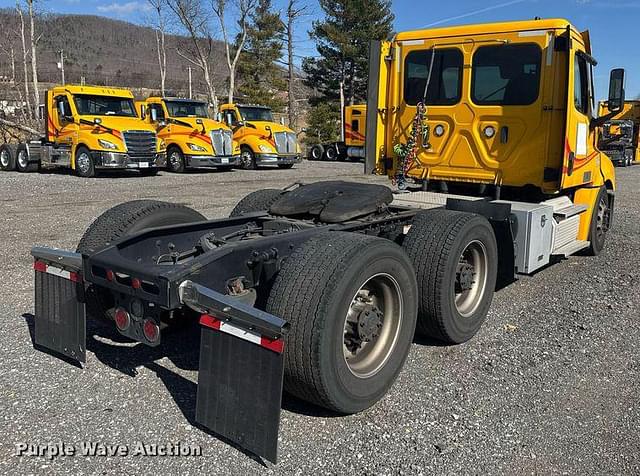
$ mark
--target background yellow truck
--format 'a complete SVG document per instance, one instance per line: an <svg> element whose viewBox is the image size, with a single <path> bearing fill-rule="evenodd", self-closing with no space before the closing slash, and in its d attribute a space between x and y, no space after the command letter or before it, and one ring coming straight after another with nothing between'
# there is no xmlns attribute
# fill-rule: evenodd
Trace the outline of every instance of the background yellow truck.
<svg viewBox="0 0 640 476"><path fill-rule="evenodd" d="M46 135L40 139L18 145L15 151L15 159L9 165L15 164L18 171L25 172L38 170L40 166L60 166L69 167L82 177L92 177L100 170L135 169L146 175L154 175L165 163L165 146L157 137L154 129L137 116L132 92L126 89L106 87L65 85L49 89L45 95L44 118L46 126ZM0 155L7 158L10 148L3 148Z"/></svg>
<svg viewBox="0 0 640 476"><path fill-rule="evenodd" d="M612 113L609 109L608 102L604 101L600 102L599 107L599 116L609 115L610 119L605 122L600 129L599 148L617 165L626 166L634 164L638 157L638 151L640 135L640 101L636 100L626 100L621 111Z"/></svg>
<svg viewBox="0 0 640 476"><path fill-rule="evenodd" d="M139 103L142 117L156 128L158 136L166 144L167 156L167 169L173 172L184 172L187 168L210 167L222 169L229 169L239 164L240 152L238 142L234 140L232 131L226 124L210 118L207 111L207 103L190 99L170 97L149 97L146 101Z"/></svg>
<svg viewBox="0 0 640 476"><path fill-rule="evenodd" d="M274 121L272 112L270 108L258 105L224 104L220 109L224 120L233 131L233 138L239 142L241 153L240 166L246 169L254 169L262 165L276 165L280 168L292 168L294 164L301 161L301 152L295 132L287 127Z"/></svg>
<svg viewBox="0 0 640 476"><path fill-rule="evenodd" d="M359 160L365 157L366 104L360 105L345 106L343 122L342 141L314 145L309 149L308 156L309 160L347 160L345 159Z"/></svg>

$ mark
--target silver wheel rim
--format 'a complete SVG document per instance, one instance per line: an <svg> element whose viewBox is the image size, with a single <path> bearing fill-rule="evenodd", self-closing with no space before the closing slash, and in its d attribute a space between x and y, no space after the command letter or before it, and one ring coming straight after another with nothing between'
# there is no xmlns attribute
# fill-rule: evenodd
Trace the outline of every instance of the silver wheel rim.
<svg viewBox="0 0 640 476"><path fill-rule="evenodd" d="M26 168L28 164L28 158L27 154L25 150L20 150L18 153L17 159L18 163L21 168Z"/></svg>
<svg viewBox="0 0 640 476"><path fill-rule="evenodd" d="M472 315L477 309L482 301L485 293L488 274L488 261L487 252L484 244L477 240L472 240L465 248L461 254L458 262L456 272L453 278L454 282L453 290L456 309L461 316L468 317Z"/></svg>
<svg viewBox="0 0 640 476"><path fill-rule="evenodd" d="M322 153L321 155L320 150L321 149L313 147L311 151L311 155L314 160L320 160Z"/></svg>
<svg viewBox="0 0 640 476"><path fill-rule="evenodd" d="M169 163L170 161L171 168L175 170L180 168L182 160L181 159L180 153L176 151L174 151L170 154L169 159Z"/></svg>
<svg viewBox="0 0 640 476"><path fill-rule="evenodd" d="M241 158L242 166L245 168L251 168L253 164L253 159L252 154L248 151L246 150L241 152Z"/></svg>
<svg viewBox="0 0 640 476"><path fill-rule="evenodd" d="M403 297L398 282L391 275L384 273L379 273L367 279L354 295L345 318L343 328L343 356L347 367L353 375L359 378L368 378L379 372L393 353L399 336L403 315Z"/></svg>
<svg viewBox="0 0 640 476"><path fill-rule="evenodd" d="M604 197L601 197L599 201L596 216L596 237L601 243L605 235L608 230L608 206Z"/></svg>
<svg viewBox="0 0 640 476"><path fill-rule="evenodd" d="M91 164L91 160L88 153L86 152L81 152L78 156L76 160L76 168L83 173L87 173L90 169Z"/></svg>
<svg viewBox="0 0 640 476"><path fill-rule="evenodd" d="M8 167L9 163L9 154L7 150L2 150L0 153L0 164L4 167Z"/></svg>

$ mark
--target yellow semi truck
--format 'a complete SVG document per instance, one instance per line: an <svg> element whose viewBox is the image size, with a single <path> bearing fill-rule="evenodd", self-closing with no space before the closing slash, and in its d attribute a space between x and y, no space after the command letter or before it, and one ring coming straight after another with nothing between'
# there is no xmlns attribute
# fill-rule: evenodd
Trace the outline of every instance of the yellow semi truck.
<svg viewBox="0 0 640 476"><path fill-rule="evenodd" d="M597 129L608 117L594 118L593 66L589 37L563 18L442 28L398 33L392 41L374 42L371 48L367 113L365 172L386 174L398 187L335 180L252 192L238 203L228 218L207 221L197 212L181 205L154 201L127 202L108 210L88 228L75 253L43 248L32 249L36 277L35 343L79 361L85 361L85 306L110 319L121 334L148 345L160 345L162 329L192 313L199 316L201 339L195 421L254 453L276 461L282 390L342 415L366 410L386 395L404 365L416 332L450 345L470 340L485 323L495 290L515 280L518 275L535 273L555 260L581 251L594 256L602 251L612 220L616 182L613 164L597 147ZM617 113L624 104L624 70L616 69L610 75L609 108Z"/></svg>
<svg viewBox="0 0 640 476"><path fill-rule="evenodd" d="M610 111L607 101L601 101L599 105L599 116L605 116L609 115L611 117L600 127L599 147L616 165L627 166L634 164L638 159L638 148L640 145L640 101L636 100L626 100L623 109L617 113Z"/></svg>
<svg viewBox="0 0 640 476"><path fill-rule="evenodd" d="M358 160L365 158L366 105L365 104L347 106L344 108L343 127L342 135L344 140L336 142L316 144L309 148L308 156L309 160L326 160L331 161L335 160L342 161L347 159Z"/></svg>
<svg viewBox="0 0 640 476"><path fill-rule="evenodd" d="M166 144L167 156L167 169L173 172L180 173L189 168L199 168L204 167L228 170L235 166L239 165L240 151L238 142L234 139L231 129L224 123L209 117L207 103L191 99L172 97L159 97L153 96L138 104L143 119L155 127L159 138Z"/></svg>
<svg viewBox="0 0 640 476"><path fill-rule="evenodd" d="M132 91L125 89L95 86L63 85L46 90L44 110L46 133L41 139L18 145L14 163L18 171L25 172L38 170L42 166L69 167L80 177L92 177L102 170L117 170L134 169L145 175L155 175L160 167L164 167L166 158L164 142L157 137L153 127L145 123L137 116Z"/></svg>
<svg viewBox="0 0 640 476"><path fill-rule="evenodd" d="M257 105L233 104L223 104L220 109L224 121L233 131L233 137L239 144L241 153L240 166L246 169L255 169L263 165L276 165L280 168L287 169L291 168L301 160L301 152L296 133L288 127L274 121L273 114L269 107Z"/></svg>

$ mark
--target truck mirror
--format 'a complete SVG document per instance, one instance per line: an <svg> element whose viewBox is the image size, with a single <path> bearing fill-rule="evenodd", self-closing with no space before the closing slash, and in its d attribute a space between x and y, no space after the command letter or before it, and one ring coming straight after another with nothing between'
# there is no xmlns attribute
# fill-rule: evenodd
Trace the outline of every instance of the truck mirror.
<svg viewBox="0 0 640 476"><path fill-rule="evenodd" d="M141 105L140 108L140 115L141 119L145 120L146 118L146 109L145 105Z"/></svg>
<svg viewBox="0 0 640 476"><path fill-rule="evenodd" d="M222 122L223 119L222 114L223 113L218 112L217 114L216 112L215 118L217 122Z"/></svg>
<svg viewBox="0 0 640 476"><path fill-rule="evenodd" d="M610 74L609 92L608 103L608 107L611 112L615 112L619 111L623 108L625 99L624 81L625 75L625 70L621 68L617 68L612 70Z"/></svg>
<svg viewBox="0 0 640 476"><path fill-rule="evenodd" d="M285 119L286 118L282 117L280 119L280 124L284 126L285 124Z"/></svg>
<svg viewBox="0 0 640 476"><path fill-rule="evenodd" d="M157 108L156 110L156 108L152 106L150 109L150 113L152 122L157 122L158 118Z"/></svg>
<svg viewBox="0 0 640 476"><path fill-rule="evenodd" d="M58 101L57 106L60 117L65 118L67 117L67 110L66 112L64 101Z"/></svg>

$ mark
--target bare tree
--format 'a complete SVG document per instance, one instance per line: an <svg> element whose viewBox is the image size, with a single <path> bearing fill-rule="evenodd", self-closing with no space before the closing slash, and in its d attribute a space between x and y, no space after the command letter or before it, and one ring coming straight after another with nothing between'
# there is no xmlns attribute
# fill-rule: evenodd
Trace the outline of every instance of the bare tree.
<svg viewBox="0 0 640 476"><path fill-rule="evenodd" d="M213 106L214 113L218 113L218 102L215 87L213 84L209 64L213 44L206 16L201 10L199 0L167 0L167 4L176 15L189 36L192 48L190 54L176 49L177 54L201 70L207 87L207 92L210 102Z"/></svg>
<svg viewBox="0 0 640 476"><path fill-rule="evenodd" d="M288 0L287 10L286 14L287 20L285 29L287 52L287 78L288 86L287 90L288 102L288 115L289 127L295 128L297 124L297 111L294 87L295 78L294 31L296 21L307 12L307 6L301 6L298 0Z"/></svg>
<svg viewBox="0 0 640 476"><path fill-rule="evenodd" d="M34 20L35 13L34 10L34 0L26 0L28 9L30 24L30 37L31 55L32 77L34 100L34 119L38 119L38 112L40 101L37 67L37 53L36 48L39 41L40 37L36 37L35 31Z"/></svg>
<svg viewBox="0 0 640 476"><path fill-rule="evenodd" d="M16 5L16 9L18 13L20 20L20 34L23 57L23 70L24 78L23 76L25 95L24 100L25 100L28 113L28 117L31 118L33 111L31 107L30 94L28 83L28 52L26 45L25 30L25 25L23 12L20 4L17 0Z"/></svg>
<svg viewBox="0 0 640 476"><path fill-rule="evenodd" d="M235 84L235 74L238 61L246 40L248 25L247 21L248 17L255 9L257 2L256 0L233 0L238 13L238 26L237 41L235 45L235 51L232 55L228 29L225 20L226 7L228 3L227 0L211 0L212 9L218 18L222 32L227 64L229 72L229 79L228 102L232 104L234 100Z"/></svg>
<svg viewBox="0 0 640 476"><path fill-rule="evenodd" d="M156 17L154 27L156 37L156 41L159 69L160 73L161 91L162 96L165 96L166 73L166 62L167 58L166 53L165 39L166 31L166 19L163 11L164 1L162 0L148 0L149 3L155 11Z"/></svg>

